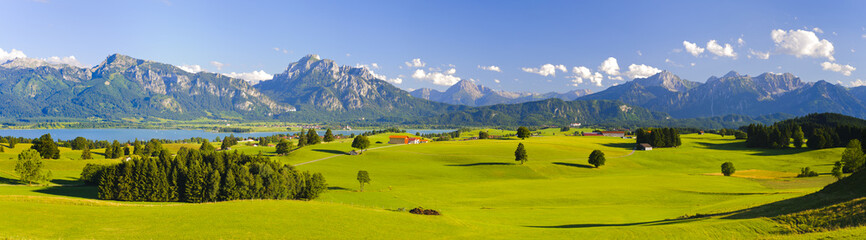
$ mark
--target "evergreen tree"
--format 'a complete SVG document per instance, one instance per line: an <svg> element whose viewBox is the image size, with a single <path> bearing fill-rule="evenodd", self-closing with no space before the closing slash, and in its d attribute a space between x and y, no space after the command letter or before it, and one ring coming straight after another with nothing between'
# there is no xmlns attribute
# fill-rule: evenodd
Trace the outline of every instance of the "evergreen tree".
<svg viewBox="0 0 866 240"><path fill-rule="evenodd" d="M808 140L806 144L809 148L816 149L820 149L825 147L823 146L827 145L827 142L826 135L822 129L815 129L813 134Z"/></svg>
<svg viewBox="0 0 866 240"><path fill-rule="evenodd" d="M112 143L113 157L111 158L118 158L123 156L123 149L120 143L116 140Z"/></svg>
<svg viewBox="0 0 866 240"><path fill-rule="evenodd" d="M795 148L801 148L804 143L804 134L801 127L799 125L795 125L794 129L792 133L793 143Z"/></svg>
<svg viewBox="0 0 866 240"><path fill-rule="evenodd" d="M124 154L122 155L126 156L129 156L131 154L130 147L128 145L124 144L123 150Z"/></svg>
<svg viewBox="0 0 866 240"><path fill-rule="evenodd" d="M204 139L199 149L199 150L203 152L208 151L215 151L215 147L206 139Z"/></svg>
<svg viewBox="0 0 866 240"><path fill-rule="evenodd" d="M220 174L218 170L213 170L213 171L209 173L207 181L206 197L205 201L211 202L218 201L220 182Z"/></svg>
<svg viewBox="0 0 866 240"><path fill-rule="evenodd" d="M589 158L588 163L596 167L597 168L601 166L605 165L606 159L604 153L600 150L595 150L590 154Z"/></svg>
<svg viewBox="0 0 866 240"><path fill-rule="evenodd" d="M18 142L18 139L13 137L10 137L8 141L9 147L10 148L15 148L15 146Z"/></svg>
<svg viewBox="0 0 866 240"><path fill-rule="evenodd" d="M309 129L306 136L307 140L307 145L313 145L317 144L321 142L320 138L316 131L313 129Z"/></svg>
<svg viewBox="0 0 866 240"><path fill-rule="evenodd" d="M142 143L137 138L134 140L133 147L133 154L136 155L142 155L143 149Z"/></svg>
<svg viewBox="0 0 866 240"><path fill-rule="evenodd" d="M524 164L524 162L528 160L528 156L527 154L524 146L523 143L519 143L516 150L515 151L515 161L518 161L522 164L520 165Z"/></svg>
<svg viewBox="0 0 866 240"><path fill-rule="evenodd" d="M843 165L842 170L845 173L851 173L860 170L864 163L864 154L862 151L861 141L854 139L848 142L848 144L845 150L843 151L841 161Z"/></svg>
<svg viewBox="0 0 866 240"><path fill-rule="evenodd" d="M228 168L228 169L221 185L222 186L220 190L221 192L221 199L227 201L238 199L237 193L236 186L235 174L232 168Z"/></svg>
<svg viewBox="0 0 866 240"><path fill-rule="evenodd" d="M326 142L331 142L335 140L335 138L330 128L328 128L323 138L323 141Z"/></svg>
<svg viewBox="0 0 866 240"><path fill-rule="evenodd" d="M531 132L530 131L527 127L522 126L517 128L517 137L523 139L528 138L531 136Z"/></svg>
<svg viewBox="0 0 866 240"><path fill-rule="evenodd" d="M303 129L302 129L300 133L298 135L298 147L302 147L307 145L308 140L307 139L306 134Z"/></svg>

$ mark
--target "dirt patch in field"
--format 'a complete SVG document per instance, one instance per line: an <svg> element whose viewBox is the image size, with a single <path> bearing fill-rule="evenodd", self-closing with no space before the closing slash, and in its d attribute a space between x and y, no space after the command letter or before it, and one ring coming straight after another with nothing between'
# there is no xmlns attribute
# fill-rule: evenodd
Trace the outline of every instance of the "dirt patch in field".
<svg viewBox="0 0 866 240"><path fill-rule="evenodd" d="M732 177L736 177L754 179L770 179L791 178L795 178L797 175L797 173L785 172L774 171L754 169L747 170L739 170L730 176ZM717 176L722 176L722 173L706 173L702 175Z"/></svg>

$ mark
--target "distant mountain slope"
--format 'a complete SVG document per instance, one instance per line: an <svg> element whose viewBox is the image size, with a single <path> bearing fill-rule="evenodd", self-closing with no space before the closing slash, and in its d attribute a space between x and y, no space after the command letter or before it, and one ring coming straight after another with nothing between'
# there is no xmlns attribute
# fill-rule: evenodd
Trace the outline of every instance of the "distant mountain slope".
<svg viewBox="0 0 866 240"><path fill-rule="evenodd" d="M156 117L174 119L192 119L201 117L220 118L268 118L272 115L290 111L292 107L278 104L264 96L241 79L236 79L213 73L190 73L171 65L133 58L115 53L94 68L80 68L67 65L57 65L34 59L19 58L0 65L0 113L5 117L40 117L44 116L85 118L96 117L111 119L126 117Z"/></svg>
<svg viewBox="0 0 866 240"><path fill-rule="evenodd" d="M483 106L499 104L520 103L524 102L535 101L551 98L557 98L568 101L573 100L581 96L591 93L591 90L582 89L561 93L552 92L543 94L533 93L510 92L506 91L494 90L484 86L476 84L470 80L462 80L448 88L444 93L430 88L422 88L411 92L411 95L415 97L443 103L473 106Z"/></svg>
<svg viewBox="0 0 866 240"><path fill-rule="evenodd" d="M383 118L397 118L397 119L436 115L462 107L425 100L413 97L407 92L377 78L367 69L347 66L338 66L333 60L323 59L316 55L307 55L297 62L291 63L283 73L276 74L272 80L261 82L254 87L279 102L297 107L297 112L287 114L291 119L310 120L340 120L366 118L376 119Z"/></svg>

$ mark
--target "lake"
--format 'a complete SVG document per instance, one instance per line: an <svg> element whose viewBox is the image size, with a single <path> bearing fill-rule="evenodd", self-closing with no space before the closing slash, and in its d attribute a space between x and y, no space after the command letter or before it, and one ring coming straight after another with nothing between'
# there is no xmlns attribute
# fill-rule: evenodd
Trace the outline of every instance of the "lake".
<svg viewBox="0 0 866 240"><path fill-rule="evenodd" d="M24 130L14 129L0 129L0 136L8 136L30 138L37 138L44 134L49 133L56 140L70 140L80 136L92 140L117 140L123 142L128 141L132 141L136 138L140 140L148 140L154 138L176 140L200 137L212 140L217 137L221 138L233 134L237 137L255 137L268 136L278 134L293 134L300 131L282 132L261 132L239 133L226 133L212 132L201 130L170 130L148 129L28 129ZM406 129L407 133L414 133L419 132L423 134L451 132L456 130L438 130ZM358 134L368 131L366 130L332 130L333 134L341 134L345 135ZM317 130L318 135L323 135L326 130Z"/></svg>

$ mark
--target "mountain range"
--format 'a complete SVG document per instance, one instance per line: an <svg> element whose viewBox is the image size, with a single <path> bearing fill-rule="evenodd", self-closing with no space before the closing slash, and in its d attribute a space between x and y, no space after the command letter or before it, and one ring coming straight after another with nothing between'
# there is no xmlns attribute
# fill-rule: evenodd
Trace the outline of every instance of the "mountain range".
<svg viewBox="0 0 866 240"><path fill-rule="evenodd" d="M754 77L730 72L721 77L711 77L703 83L682 79L667 70L646 78L638 78L596 93L580 90L563 93L524 93L495 90L467 80L460 81L443 92L431 89L420 89L409 92L393 86L365 68L342 66L316 55L308 55L288 65L285 71L255 85L217 73L190 72L172 65L113 54L97 66L86 68L50 63L38 59L20 58L0 64L0 113L4 119L55 118L82 118L120 119L124 118L211 119L276 119L288 121L372 121L385 123L448 124L482 125L487 124L546 124L654 121L661 122L677 118L703 119L709 121L743 121L801 115L817 112L833 112L858 117L866 117L866 87L847 88L824 81L805 82L792 74L765 73Z"/></svg>

